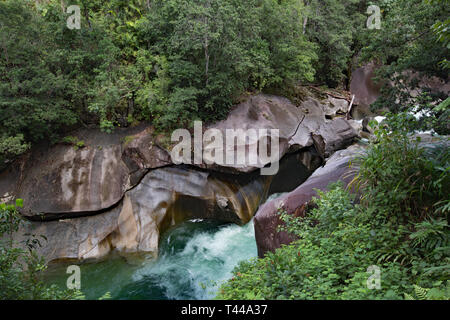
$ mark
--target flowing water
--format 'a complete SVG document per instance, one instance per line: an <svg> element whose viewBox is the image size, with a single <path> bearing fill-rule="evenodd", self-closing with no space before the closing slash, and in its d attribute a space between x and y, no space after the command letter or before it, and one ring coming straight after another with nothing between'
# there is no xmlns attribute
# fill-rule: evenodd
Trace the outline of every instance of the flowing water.
<svg viewBox="0 0 450 320"><path fill-rule="evenodd" d="M221 283L231 277L233 269L242 261L257 257L257 250L254 232L253 221L244 226L223 223L211 220L196 219L184 222L170 229L163 234L160 241L160 253L158 259L147 261L138 265L129 263L122 257L112 257L102 262L81 264L81 290L85 295L87 299L97 299L109 291L113 299L170 300L186 299L191 300L201 300L214 298ZM67 265L60 264L49 269L46 276L46 281L65 288L67 279L70 275L66 274ZM286 194L280 193L271 195L265 202L273 200Z"/></svg>
<svg viewBox="0 0 450 320"><path fill-rule="evenodd" d="M232 224L222 224L218 222L206 220L192 220L183 223L167 231L162 237L160 243L160 254L158 259L147 262L139 266L129 264L122 258L113 258L103 262L80 265L81 271L81 291L85 294L87 299L97 299L109 291L113 299L207 299L214 298L221 282L230 278L232 270L239 262L257 256L257 251L252 221L244 226L240 226ZM60 265L48 271L47 281L56 283L64 288L67 276L65 272L67 266Z"/></svg>

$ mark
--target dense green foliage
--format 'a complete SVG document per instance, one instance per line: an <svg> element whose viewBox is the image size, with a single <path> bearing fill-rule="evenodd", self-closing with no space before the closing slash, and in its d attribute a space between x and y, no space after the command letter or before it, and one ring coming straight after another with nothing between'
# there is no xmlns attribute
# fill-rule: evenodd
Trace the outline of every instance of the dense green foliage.
<svg viewBox="0 0 450 320"><path fill-rule="evenodd" d="M218 298L227 299L400 299L407 298L450 299L450 279L450 235L448 225L450 176L449 151L446 143L420 144L403 131L395 131L394 126L402 121L393 116L388 121L392 126L376 130L377 141L373 142L364 156L358 162L359 174L351 185L359 190L362 197L358 198L340 185L331 186L328 192L318 192L318 196L314 201L318 208L310 210L305 218L294 218L281 211L281 219L286 223L283 229L294 235L298 240L271 253L260 259L244 262L235 270L233 278L222 286ZM367 272L367 268L374 265L381 269L381 289L368 289L367 282L372 274Z"/></svg>
<svg viewBox="0 0 450 320"><path fill-rule="evenodd" d="M246 95L261 92L285 93L299 84L312 84L347 89L352 70L364 63L372 61L379 65L379 77L385 81L382 97L374 104L374 109L389 109L388 128L377 130L377 138L360 164L360 173L355 183L363 193L363 199L357 199L337 185L316 199L317 207L304 219L294 219L282 213L288 231L300 239L263 259L243 263L237 270L234 279L224 284L219 298L352 298L448 298L448 238L449 186L448 151L446 147L431 148L412 141L406 132L432 129L441 135L450 133L450 101L446 94L422 81L425 76L448 81L449 31L449 0L85 0L69 1L81 7L81 30L67 28L69 0L0 0L0 167L27 151L35 143L61 141L83 149L84 142L66 132L78 127L94 125L107 132L148 120L160 131L189 126L193 120L214 121L225 117L233 104L242 100ZM36 237L27 242L27 250L17 249L10 240L0 244L0 290L3 298L69 298L71 294L46 287L37 276L45 266L34 250L40 243ZM0 206L0 238L7 239L19 226L15 207ZM368 290L366 268L372 264L382 268L382 290ZM367 30L367 7L372 4L380 6L382 15L381 30ZM411 114L419 112L423 115L418 119ZM420 83L423 93L415 91Z"/></svg>
<svg viewBox="0 0 450 320"><path fill-rule="evenodd" d="M99 25L91 29L71 30L65 27L66 21L59 6L50 3L43 11L36 11L31 3L21 1L1 1L0 6L0 32L2 52L0 56L0 120L1 154L8 157L19 154L28 148L30 142L36 142L46 139L53 141L62 130L87 118L83 113L95 94L89 95L89 89L95 86L96 78L104 70L110 66L113 53L112 43Z"/></svg>
<svg viewBox="0 0 450 320"><path fill-rule="evenodd" d="M445 48L450 49L449 44L450 46L450 17L446 16L444 21L438 20L432 27L434 33L436 34L438 41L442 43ZM440 4L442 3L448 5L450 4L450 0L427 0L426 2L431 5L436 4ZM446 56L443 61L439 62L445 69L449 69L450 67L450 61L449 61Z"/></svg>
<svg viewBox="0 0 450 320"><path fill-rule="evenodd" d="M225 116L234 99L246 90L255 91L265 87L288 85L300 80L312 80L314 74L311 63L315 56L311 45L301 33L301 6L298 1L290 0L279 3L271 0L230 1L200 1L162 0L153 2L147 18L138 23L139 34L151 55L158 57L165 57L165 64L160 66L160 72L164 74L164 78L158 79L154 86L150 83L144 100L149 101L147 110L158 124L171 127L189 122L196 117L206 120L213 120Z"/></svg>

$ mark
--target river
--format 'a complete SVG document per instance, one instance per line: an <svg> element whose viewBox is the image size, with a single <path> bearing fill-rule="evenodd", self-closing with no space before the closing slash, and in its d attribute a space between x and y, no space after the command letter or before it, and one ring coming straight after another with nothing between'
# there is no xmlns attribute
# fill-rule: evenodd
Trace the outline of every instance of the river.
<svg viewBox="0 0 450 320"><path fill-rule="evenodd" d="M177 299L200 300L214 298L221 282L230 278L232 271L239 262L258 256L252 221L243 227L233 224L222 224L216 221L204 220L191 220L182 223L164 233L160 241L160 254L158 259L145 262L138 265L129 263L123 258L119 257L111 258L102 262L80 264L81 274L81 290L87 299L97 299L109 291L113 299L125 299L172 300ZM47 282L54 283L63 288L69 275L65 274L67 265L61 265L50 268L46 277Z"/></svg>

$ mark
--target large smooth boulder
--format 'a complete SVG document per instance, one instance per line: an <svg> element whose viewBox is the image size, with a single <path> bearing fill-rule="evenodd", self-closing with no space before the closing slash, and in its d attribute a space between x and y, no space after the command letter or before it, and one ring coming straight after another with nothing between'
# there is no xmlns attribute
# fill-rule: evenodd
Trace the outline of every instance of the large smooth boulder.
<svg viewBox="0 0 450 320"><path fill-rule="evenodd" d="M110 209L120 202L126 191L135 186L148 170L165 166L171 163L169 154L154 143L151 127L142 126L137 128L123 129L118 129L112 134L103 133L96 130L82 129L72 134L85 144L82 148L62 143L51 146L43 145L35 148L4 171L0 173L0 198L7 200L14 198L23 198L25 206L21 213L30 219L39 220L47 220L76 217L89 215Z"/></svg>
<svg viewBox="0 0 450 320"><path fill-rule="evenodd" d="M293 191L267 202L260 207L254 218L255 235L258 249L258 256L263 257L267 251L273 252L284 244L289 244L294 240L285 232L279 232L278 227L283 224L279 217L278 211L281 209L292 215L299 216L303 215L309 203L316 194L315 189L326 190L330 183L341 181L347 184L354 178L355 169L350 167L350 162L363 151L363 147L359 145L354 145L344 150L338 151L328 159L325 165L314 172L306 181Z"/></svg>
<svg viewBox="0 0 450 320"><path fill-rule="evenodd" d="M373 115L370 109L370 105L376 101L380 97L381 93L382 82L375 82L375 73L378 66L373 63L370 63L366 65L356 69L352 74L350 85L350 90L351 94L355 96L354 103L354 108L352 108L352 114L353 118L358 120L362 119L367 116L371 116Z"/></svg>
<svg viewBox="0 0 450 320"><path fill-rule="evenodd" d="M117 206L106 212L94 216L46 222L29 222L16 234L15 239L20 242L25 239L25 234L33 234L39 237L43 236L47 239L38 250L48 261L100 259L113 252L129 257L135 254L157 257L160 234L173 225L188 219L212 219L241 224L248 223L260 204L266 197L271 179L267 177L258 177L254 179L224 179L208 172L176 167L169 167L152 171L144 177L139 185L126 193L123 199Z"/></svg>
<svg viewBox="0 0 450 320"><path fill-rule="evenodd" d="M312 96L308 96L298 105L293 104L289 99L273 95L259 94L236 106L230 113L227 119L208 127L208 129L218 129L226 138L226 130L244 130L279 129L279 154L271 162L279 160L287 153L309 147L314 145L320 151L322 156L326 157L335 151L350 145L358 135L350 124L343 118L329 119L335 117L338 112L346 112L349 103L344 99L339 99L328 96L324 101ZM201 167L234 173L250 172L268 165L269 161L261 162L256 165L242 165L215 163ZM253 146L258 144L258 140L251 139L236 140L235 148L242 146L248 152ZM224 140L224 147L218 152L225 152L226 148ZM210 144L206 144L203 148L208 149Z"/></svg>
<svg viewBox="0 0 450 320"><path fill-rule="evenodd" d="M42 213L49 215L57 215L65 212L78 213L99 210L112 207L120 201L128 187L128 171L121 161L121 147L112 145L104 147L100 150L94 147L88 147L78 150L71 148L57 147L52 150L52 155L47 157L45 155L26 172L20 186L20 192L25 204L24 215L31 216Z"/></svg>

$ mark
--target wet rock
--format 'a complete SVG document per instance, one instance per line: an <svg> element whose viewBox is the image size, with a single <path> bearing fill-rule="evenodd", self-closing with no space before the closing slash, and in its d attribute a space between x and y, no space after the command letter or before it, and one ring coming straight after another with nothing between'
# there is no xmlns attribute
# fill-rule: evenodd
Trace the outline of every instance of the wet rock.
<svg viewBox="0 0 450 320"><path fill-rule="evenodd" d="M309 179L293 191L278 198L271 201L267 202L259 209L254 218L255 234L258 250L258 256L263 257L267 251L273 252L284 244L288 244L294 240L285 232L278 232L277 229L282 223L277 212L279 209L283 209L289 214L298 216L303 214L310 201L317 194L314 189L325 190L331 182L343 181L346 184L352 180L354 175L354 169L349 167L350 161L364 149L358 145L354 145L346 149L339 151L329 158L324 166L315 171Z"/></svg>
<svg viewBox="0 0 450 320"><path fill-rule="evenodd" d="M372 116L373 114L370 110L370 105L376 101L381 94L382 82L375 82L375 72L377 67L374 63L370 63L366 65L355 70L352 74L352 78L350 84L350 88L351 94L355 95L354 105L355 105L352 109L352 118L359 120L367 116Z"/></svg>

